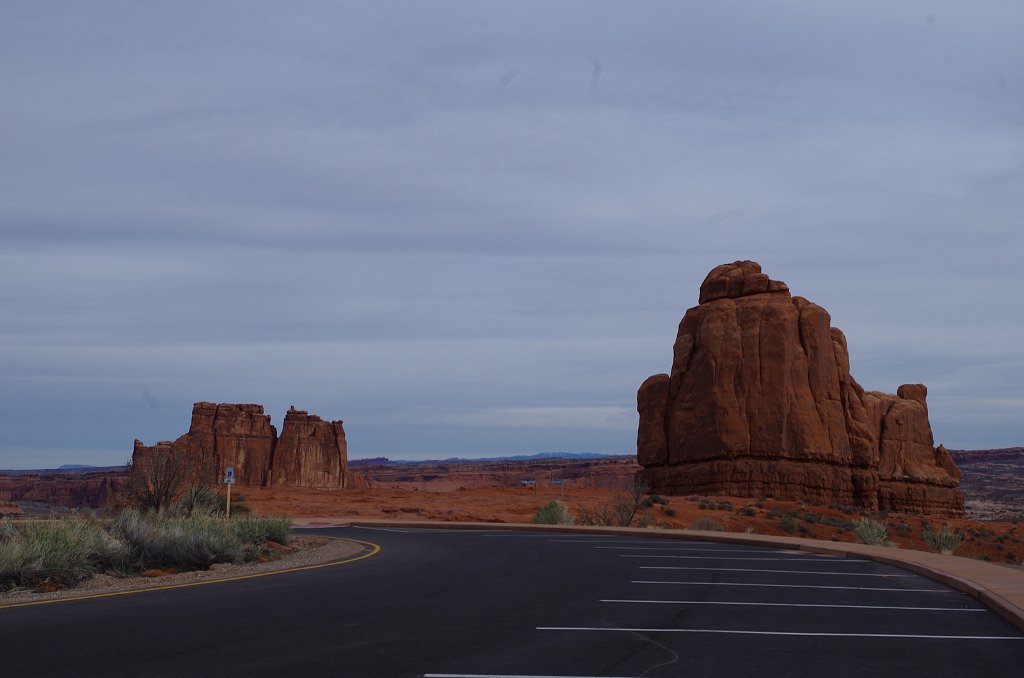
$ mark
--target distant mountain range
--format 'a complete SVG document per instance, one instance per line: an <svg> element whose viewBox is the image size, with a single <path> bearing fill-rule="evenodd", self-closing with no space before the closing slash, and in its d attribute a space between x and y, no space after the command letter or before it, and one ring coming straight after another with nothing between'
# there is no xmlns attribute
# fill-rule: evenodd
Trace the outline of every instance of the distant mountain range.
<svg viewBox="0 0 1024 678"><path fill-rule="evenodd" d="M9 469L11 470L0 469L0 475L14 476L19 475L48 474L65 474L69 475L86 473L118 471L124 469L125 465L109 466L96 466L76 464L66 464L57 468L41 469Z"/></svg>
<svg viewBox="0 0 1024 678"><path fill-rule="evenodd" d="M569 459L580 460L622 456L616 455L593 453L538 453L531 455L515 455L495 457L483 457L471 458L451 457L444 459L418 460L392 460L386 457L380 457L360 459L349 459L349 466L355 468L368 466L422 464L455 463L505 462L516 461L529 461L545 459Z"/></svg>

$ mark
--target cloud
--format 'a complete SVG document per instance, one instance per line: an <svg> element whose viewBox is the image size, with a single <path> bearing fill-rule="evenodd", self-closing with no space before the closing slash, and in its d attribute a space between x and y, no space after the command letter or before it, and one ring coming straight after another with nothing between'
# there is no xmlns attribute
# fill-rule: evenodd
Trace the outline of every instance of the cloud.
<svg viewBox="0 0 1024 678"><path fill-rule="evenodd" d="M636 387L648 374L669 370L674 331L708 269L744 257L827 309L848 336L854 375L864 386L893 390L899 381L928 381L937 437L983 446L1021 444L1020 424L983 428L986 392L1002 398L1024 380L1018 345L1019 252L1024 251L1024 145L1019 116L1024 90L1014 79L1021 7L997 2L984 13L921 2L810 7L805 3L643 3L519 3L503 8L475 3L317 4L297 13L263 2L121 6L101 1L42 14L32 3L5 6L0 38L5 103L0 114L0 363L0 461L10 449L116 449L119 463L134 437L169 440L183 432L193 400L262 401L273 414L292 404L345 421L356 450L511 452L553 448L628 450L636 437L631 412ZM41 427L35 411L68 423Z"/></svg>
<svg viewBox="0 0 1024 678"><path fill-rule="evenodd" d="M635 425L636 413L629 408L610 406L574 406L570 407L519 407L493 408L467 412L443 417L440 423L453 425L510 428L547 429L553 428L578 429L620 429Z"/></svg>

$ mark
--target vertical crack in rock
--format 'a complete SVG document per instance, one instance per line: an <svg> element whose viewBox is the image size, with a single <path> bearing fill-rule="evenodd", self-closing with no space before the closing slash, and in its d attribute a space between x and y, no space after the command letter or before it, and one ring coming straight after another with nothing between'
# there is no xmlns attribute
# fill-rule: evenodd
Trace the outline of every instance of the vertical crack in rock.
<svg viewBox="0 0 1024 678"><path fill-rule="evenodd" d="M868 508L962 516L964 498L957 488L960 474L947 451L934 447L924 385L902 385L895 395L864 391L851 375L845 336L831 324L826 310L801 297L793 297L785 283L768 279L756 262L740 261L713 268L701 285L698 305L688 310L680 323L674 349L671 375L656 375L645 381L638 392L638 458L641 478L656 491L671 494L712 493L754 497L771 495L821 503L855 504Z"/></svg>
<svg viewBox="0 0 1024 678"><path fill-rule="evenodd" d="M133 459L161 446L171 446L175 453L214 459L218 475L228 466L234 466L236 481L241 485L258 486L280 485L305 487L342 488L349 486L345 433L341 421L325 421L314 415L292 408L285 417L280 437L261 404L218 404L199 402L194 405L190 430L172 443L160 443L150 448L136 441Z"/></svg>

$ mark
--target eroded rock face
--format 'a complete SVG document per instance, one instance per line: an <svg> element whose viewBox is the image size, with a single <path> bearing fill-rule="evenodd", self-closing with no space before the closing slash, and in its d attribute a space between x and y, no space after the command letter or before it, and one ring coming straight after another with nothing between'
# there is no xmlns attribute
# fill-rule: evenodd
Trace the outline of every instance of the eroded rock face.
<svg viewBox="0 0 1024 678"><path fill-rule="evenodd" d="M272 457L277 439L277 432L270 422L270 416L265 414L263 406L256 404L217 404L201 402L194 404L191 425L187 435L190 454L216 458L218 473L222 473L226 467L232 466L238 483L249 485L268 485Z"/></svg>
<svg viewBox="0 0 1024 678"><path fill-rule="evenodd" d="M342 421L325 421L318 417L292 407L286 415L274 453L271 475L273 485L304 487L347 487L348 477L346 440Z"/></svg>
<svg viewBox="0 0 1024 678"><path fill-rule="evenodd" d="M854 504L870 508L960 515L963 511L963 497L956 489L960 475L947 451L934 447L923 385L903 385L895 395L864 391L850 375L846 339L840 330L831 327L828 312L804 298L792 296L784 282L770 280L755 262L743 261L714 268L701 286L698 306L688 310L680 324L674 347L671 373L649 377L638 390L639 429L637 453L643 476L657 492L680 494L728 494L738 496L773 496L824 503Z"/></svg>
<svg viewBox="0 0 1024 678"><path fill-rule="evenodd" d="M217 475L215 483L228 466L233 467L237 484L253 486L278 485L308 487L341 488L348 486L347 449L341 421L328 422L293 407L286 416L280 439L262 405L252 404L218 404L202 402L194 404L189 432L174 441L161 442L149 447L136 439L133 460L163 448L204 461L212 459L212 464L197 464L196 467Z"/></svg>

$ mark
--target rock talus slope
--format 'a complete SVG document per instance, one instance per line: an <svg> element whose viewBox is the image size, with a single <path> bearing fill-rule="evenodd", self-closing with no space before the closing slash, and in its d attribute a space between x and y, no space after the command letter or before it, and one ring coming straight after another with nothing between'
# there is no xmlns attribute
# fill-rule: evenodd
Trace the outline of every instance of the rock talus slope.
<svg viewBox="0 0 1024 678"><path fill-rule="evenodd" d="M639 425L637 451L642 477L659 492L783 497L816 502L854 504L867 508L963 515L963 496L957 489L960 474L945 448L934 446L926 400L927 389L918 383L901 386L896 395L865 391L851 376L846 340L822 307L790 293L785 283L769 279L756 262L742 261L715 267L701 286L698 305L688 310L680 324L674 347L671 373L650 376L638 390Z"/></svg>

